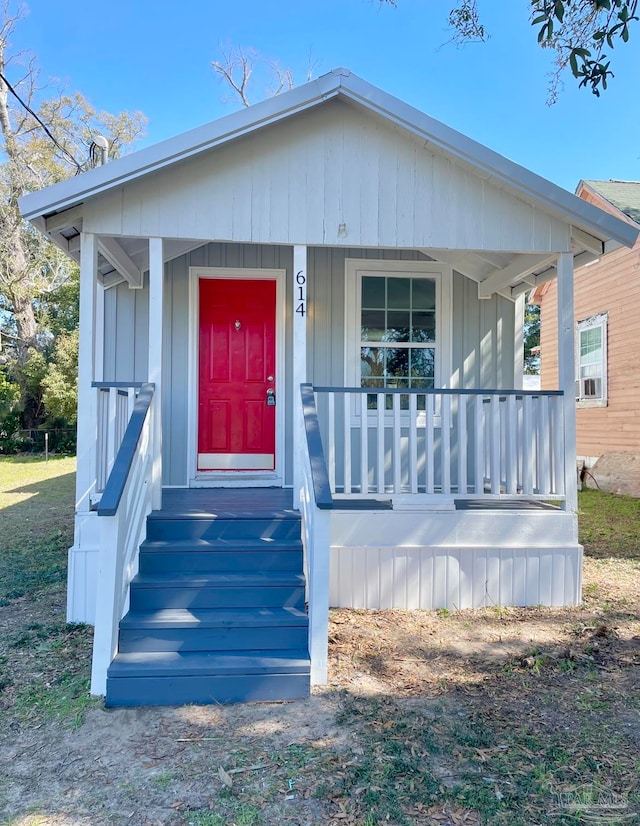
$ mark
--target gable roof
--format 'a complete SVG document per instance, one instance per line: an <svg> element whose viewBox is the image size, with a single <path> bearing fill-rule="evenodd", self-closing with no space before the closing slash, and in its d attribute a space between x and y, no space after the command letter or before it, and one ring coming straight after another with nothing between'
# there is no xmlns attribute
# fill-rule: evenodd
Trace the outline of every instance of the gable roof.
<svg viewBox="0 0 640 826"><path fill-rule="evenodd" d="M583 180L580 184L585 184L636 223L640 225L640 181L624 181L611 179L607 181L591 180Z"/></svg>
<svg viewBox="0 0 640 826"><path fill-rule="evenodd" d="M79 175L23 197L19 203L24 216L44 229L44 218L78 205L91 198L155 171L242 137L336 97L342 97L379 115L424 140L427 144L472 167L479 173L578 228L595 235L603 241L612 239L631 247L639 233L634 227L597 208L563 189L368 83L345 69L340 68L285 93Z"/></svg>

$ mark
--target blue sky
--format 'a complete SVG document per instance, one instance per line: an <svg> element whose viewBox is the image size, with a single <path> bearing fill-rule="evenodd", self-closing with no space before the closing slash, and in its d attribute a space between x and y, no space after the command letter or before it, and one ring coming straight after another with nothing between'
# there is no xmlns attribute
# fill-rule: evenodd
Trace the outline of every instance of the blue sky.
<svg viewBox="0 0 640 826"><path fill-rule="evenodd" d="M640 108L637 104L640 33L638 25L628 45L614 50L615 78L599 100L568 77L557 104L547 106L548 74L552 68L552 56L538 47L528 20L528 0L479 0L484 22L491 36L488 42L459 48L447 43L451 35L446 26L450 0L398 0L398 8L378 8L377 0L181 0L115 0L97 5L70 0L62 4L48 0L27 0L28 16L20 22L13 39L13 47L29 49L38 57L43 82L55 77L70 91L80 90L96 108L114 111L140 109L150 120L142 145L154 143L238 109L209 65L220 55L219 44L248 46L292 69L297 81L303 83L310 63L318 76L340 65L530 169L573 191L580 178L640 180ZM266 81L256 77L253 100L262 98Z"/></svg>

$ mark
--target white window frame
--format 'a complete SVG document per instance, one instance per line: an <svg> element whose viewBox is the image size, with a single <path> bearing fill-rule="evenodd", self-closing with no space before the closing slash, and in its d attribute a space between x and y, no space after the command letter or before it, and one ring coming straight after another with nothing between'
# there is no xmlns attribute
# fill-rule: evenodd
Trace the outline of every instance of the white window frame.
<svg viewBox="0 0 640 826"><path fill-rule="evenodd" d="M361 387L360 358L360 347L362 278L370 274L392 277L429 277L435 281L436 291L436 325L434 379L434 389L450 388L452 355L452 267L440 262L430 262L398 260L381 260L345 259L345 385L351 387ZM372 387L370 393L384 392L384 388Z"/></svg>
<svg viewBox="0 0 640 826"><path fill-rule="evenodd" d="M606 407L608 403L607 378L608 361L607 356L607 335L608 313L600 313L585 319L578 321L576 327L576 403L578 408ZM602 353L601 358L601 371L602 380L600 397L585 396L583 392L584 380L580 376L581 333L596 328L601 328Z"/></svg>

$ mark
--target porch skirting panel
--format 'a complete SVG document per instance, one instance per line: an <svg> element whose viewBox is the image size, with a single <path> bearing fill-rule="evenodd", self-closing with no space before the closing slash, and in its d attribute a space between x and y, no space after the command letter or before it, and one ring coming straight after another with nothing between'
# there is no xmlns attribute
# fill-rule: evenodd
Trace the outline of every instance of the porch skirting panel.
<svg viewBox="0 0 640 826"><path fill-rule="evenodd" d="M564 513L508 514L518 518L520 543L504 523L498 527L507 514L491 514L494 524L484 533L475 513L475 527L469 525L471 514L458 512L450 514L437 513L438 528L429 542L429 527L436 515L421 514L421 525L416 521L408 536L393 513L385 514L386 529L378 533L378 540L363 535L362 544L339 544L338 537L341 532L339 524L333 524L330 563L330 606L363 609L462 609L500 606L561 606L578 604L581 599L583 548L573 539L573 515ZM437 542L435 534L449 533L449 541ZM451 531L443 529L443 517ZM396 541L388 541L395 531ZM375 518L371 531L375 533Z"/></svg>
<svg viewBox="0 0 640 826"><path fill-rule="evenodd" d="M95 612L100 541L97 514L93 512L76 514L74 544L68 552L67 599L67 622L80 622L95 625Z"/></svg>

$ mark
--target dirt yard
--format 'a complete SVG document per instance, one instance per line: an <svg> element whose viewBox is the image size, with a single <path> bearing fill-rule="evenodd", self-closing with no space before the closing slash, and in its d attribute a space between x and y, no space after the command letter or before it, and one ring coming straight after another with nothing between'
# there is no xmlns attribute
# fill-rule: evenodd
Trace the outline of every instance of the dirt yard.
<svg viewBox="0 0 640 826"><path fill-rule="evenodd" d="M226 826L428 824L521 824L640 823L640 551L636 542L640 530L637 503L631 503L625 529L630 531L613 556L607 556L606 522L590 525L593 554L585 560L584 603L576 609L494 609L454 612L332 612L330 634L330 684L304 701L282 704L107 710L87 693L91 643L90 628L64 624L64 584L58 581L0 604L0 823L15 826L152 826Z"/></svg>
<svg viewBox="0 0 640 826"><path fill-rule="evenodd" d="M85 630L61 627L58 640L47 639L45 657L37 633L63 614L63 590L57 587L36 603L26 598L0 609L2 636L15 640L10 655L11 686L4 686L0 748L0 822L13 825L184 824L334 824L421 823L447 824L581 822L553 814L557 792L586 784L623 793L631 806L638 801L637 776L640 741L640 576L625 563L588 560L585 581L586 601L582 608L567 611L497 609L480 612L332 612L330 686L300 703L107 711L95 700L76 717L64 707L75 698L56 698L53 710L45 694L56 685L58 651L75 663L75 672L87 674L91 640ZM41 696L23 698L20 687L33 681L34 668L43 676ZM605 567L611 580L600 581Z"/></svg>

